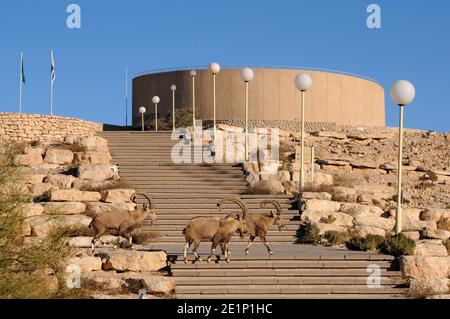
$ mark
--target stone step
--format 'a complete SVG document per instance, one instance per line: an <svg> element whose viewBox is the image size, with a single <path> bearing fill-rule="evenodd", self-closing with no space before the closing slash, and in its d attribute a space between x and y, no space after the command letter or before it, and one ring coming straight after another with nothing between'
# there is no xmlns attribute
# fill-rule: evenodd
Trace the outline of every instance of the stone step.
<svg viewBox="0 0 450 319"><path fill-rule="evenodd" d="M181 234L177 236L176 235L168 236L163 236L165 235L160 233L161 237L152 238L148 239L148 242L173 242L184 243L185 239L184 235ZM270 242L280 242L293 243L297 240L296 236L292 236L286 235L279 236L271 235ZM247 237L246 239L241 239L237 234L232 240L232 241L237 242L246 242L248 241ZM147 229L144 230L147 231Z"/></svg>
<svg viewBox="0 0 450 319"><path fill-rule="evenodd" d="M343 294L333 293L325 293L321 294L319 293L289 294L258 294L257 297L259 299L337 299L335 300L344 299L405 299L404 290L400 290L396 293L392 294L370 294L358 293L354 294L348 293ZM220 300L243 299L253 299L256 297L251 294L212 294L190 293L189 294L177 293L176 298L181 300L192 299L216 299Z"/></svg>

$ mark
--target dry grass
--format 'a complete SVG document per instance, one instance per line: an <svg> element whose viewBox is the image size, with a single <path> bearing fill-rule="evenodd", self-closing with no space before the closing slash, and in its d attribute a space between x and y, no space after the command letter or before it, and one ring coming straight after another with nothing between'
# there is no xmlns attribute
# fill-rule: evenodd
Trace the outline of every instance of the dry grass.
<svg viewBox="0 0 450 319"><path fill-rule="evenodd" d="M333 181L334 179L333 185L336 186L353 187L353 186L358 184L358 180L354 177L349 176L345 175L335 175Z"/></svg>
<svg viewBox="0 0 450 319"><path fill-rule="evenodd" d="M336 220L336 218L331 214L330 214L326 217L321 217L320 219L320 223L331 224L333 224Z"/></svg>

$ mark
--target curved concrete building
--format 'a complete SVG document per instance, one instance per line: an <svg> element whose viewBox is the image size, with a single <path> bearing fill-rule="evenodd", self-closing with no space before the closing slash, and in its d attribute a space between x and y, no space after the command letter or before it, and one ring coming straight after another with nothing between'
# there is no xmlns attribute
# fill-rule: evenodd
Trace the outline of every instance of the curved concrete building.
<svg viewBox="0 0 450 319"><path fill-rule="evenodd" d="M385 126L385 104L384 89L376 82L365 78L341 73L310 70L258 68L254 68L255 78L250 84L249 91L249 120L281 120L292 121L300 119L300 112L301 94L294 85L295 76L303 71L309 73L313 80L313 88L306 93L305 121L310 122L333 123L341 125ZM192 80L190 69L173 71L149 73L133 77L133 125L139 125L139 115L138 110L140 106L146 106L149 114L154 114L154 108L151 100L154 95L158 95L161 99L158 109L160 118L172 110L172 93L170 89L172 84L176 84L176 108L192 108ZM217 120L242 120L245 116L245 85L240 75L241 69L233 68L223 68L216 77ZM213 86L212 75L208 69L197 70L196 81L196 119L212 120L213 116Z"/></svg>

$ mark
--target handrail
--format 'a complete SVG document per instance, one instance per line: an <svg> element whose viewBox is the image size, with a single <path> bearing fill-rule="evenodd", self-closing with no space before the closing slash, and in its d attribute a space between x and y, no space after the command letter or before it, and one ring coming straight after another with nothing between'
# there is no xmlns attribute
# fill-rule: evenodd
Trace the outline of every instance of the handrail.
<svg viewBox="0 0 450 319"><path fill-rule="evenodd" d="M311 67L301 66L269 65L271 66L263 65L222 65L223 68L228 69L233 69L249 67L257 69L275 69L294 70L317 71L350 76L374 82L382 86L382 85L379 81L369 77L349 72L327 69ZM163 68L146 71L135 74L132 78L136 78L141 76L161 73L170 72L182 71L199 70L207 70L209 66L187 66L181 67Z"/></svg>

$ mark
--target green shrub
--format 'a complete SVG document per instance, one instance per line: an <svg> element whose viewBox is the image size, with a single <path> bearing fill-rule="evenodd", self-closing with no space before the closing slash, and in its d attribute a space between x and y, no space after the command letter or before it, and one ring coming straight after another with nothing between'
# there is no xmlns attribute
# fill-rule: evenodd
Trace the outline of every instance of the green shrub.
<svg viewBox="0 0 450 319"><path fill-rule="evenodd" d="M326 231L323 237L326 241L325 246L330 246L341 245L345 243L348 239L348 234L346 233L334 231Z"/></svg>
<svg viewBox="0 0 450 319"><path fill-rule="evenodd" d="M374 235L368 234L365 238L359 237L355 237L346 242L346 247L351 250L364 251L373 251L377 250L385 239L384 237L378 235Z"/></svg>
<svg viewBox="0 0 450 319"><path fill-rule="evenodd" d="M409 238L402 234L390 236L385 239L380 245L380 249L382 253L390 255L397 257L404 255L413 255L415 248L415 241Z"/></svg>
<svg viewBox="0 0 450 319"><path fill-rule="evenodd" d="M336 218L331 214L330 214L326 217L321 217L320 219L320 223L331 224L335 222L336 220Z"/></svg>
<svg viewBox="0 0 450 319"><path fill-rule="evenodd" d="M312 244L316 245L320 243L322 238L320 234L319 228L316 225L308 223L308 224L301 225L299 229L297 231L297 238L298 238L297 242L303 244Z"/></svg>

